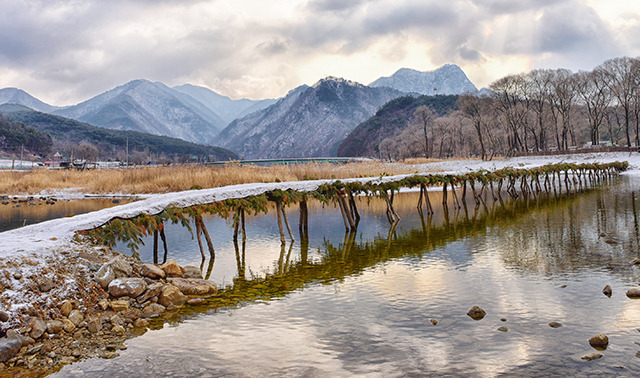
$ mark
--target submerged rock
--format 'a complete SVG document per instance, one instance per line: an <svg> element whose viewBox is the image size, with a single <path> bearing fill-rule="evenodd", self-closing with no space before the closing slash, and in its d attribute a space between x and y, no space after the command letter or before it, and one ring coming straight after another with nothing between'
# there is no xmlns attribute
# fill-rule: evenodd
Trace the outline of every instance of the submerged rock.
<svg viewBox="0 0 640 378"><path fill-rule="evenodd" d="M548 325L552 328L557 328L562 327L562 324L558 322L554 322L556 321L548 323Z"/></svg>
<svg viewBox="0 0 640 378"><path fill-rule="evenodd" d="M502 326L498 328L498 331L504 332L508 332L509 330L509 328L505 326Z"/></svg>
<svg viewBox="0 0 640 378"><path fill-rule="evenodd" d="M597 353L595 352L588 355L581 357L582 360L589 361L598 359L603 357L604 356L600 353Z"/></svg>
<svg viewBox="0 0 640 378"><path fill-rule="evenodd" d="M638 288L631 288L633 289L629 289L626 293L627 297L632 298L640 298L640 289Z"/></svg>
<svg viewBox="0 0 640 378"><path fill-rule="evenodd" d="M589 339L589 344L593 347L597 349L606 349L608 345L609 341L607 336L603 334L598 334Z"/></svg>
<svg viewBox="0 0 640 378"><path fill-rule="evenodd" d="M608 297L611 297L612 293L612 289L610 285L606 285L603 289L602 293Z"/></svg>
<svg viewBox="0 0 640 378"><path fill-rule="evenodd" d="M432 318L431 320L430 318L430 322L432 325L436 325L438 324L438 320Z"/></svg>
<svg viewBox="0 0 640 378"><path fill-rule="evenodd" d="M483 319L486 314L486 312L481 308L477 306L473 306L467 313L468 316L475 320L479 320Z"/></svg>

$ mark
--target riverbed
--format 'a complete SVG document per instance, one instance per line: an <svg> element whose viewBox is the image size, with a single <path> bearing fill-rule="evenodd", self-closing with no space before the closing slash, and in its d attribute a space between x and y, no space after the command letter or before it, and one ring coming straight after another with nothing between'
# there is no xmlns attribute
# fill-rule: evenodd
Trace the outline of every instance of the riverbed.
<svg viewBox="0 0 640 378"><path fill-rule="evenodd" d="M205 220L216 248L216 261L202 260L195 240L187 230L178 225L167 226L168 257L183 265L202 266L205 275L227 291L228 295L159 325L142 336L129 340L116 360L92 359L64 367L56 376L131 376L150 375L173 376L236 376L471 375L475 376L518 375L633 375L640 367L640 345L640 301L626 298L626 289L638 287L640 272L630 261L639 257L640 237L638 218L638 176L617 178L615 185L583 193L505 201L491 200L476 207L472 200L462 209L436 207L434 215L420 217L416 209L417 193L398 194L394 203L402 219L394 229L388 222L381 202L359 199L361 219L357 232L347 235L338 209L318 203L310 207L309 240L297 240L281 249L274 212L247 218L247 243L233 245L231 224L215 216ZM588 343L589 338L601 332L609 336L609 346L596 361L583 361L581 357L596 352ZM487 312L483 319L475 320L466 315L471 306L479 306ZM151 241L139 251L143 261L152 262ZM287 209L293 229L297 232L297 208ZM610 298L601 293L606 284L614 290ZM439 193L432 193L432 202L439 203ZM550 321L562 324L557 329L549 326ZM120 251L130 254L123 245Z"/></svg>

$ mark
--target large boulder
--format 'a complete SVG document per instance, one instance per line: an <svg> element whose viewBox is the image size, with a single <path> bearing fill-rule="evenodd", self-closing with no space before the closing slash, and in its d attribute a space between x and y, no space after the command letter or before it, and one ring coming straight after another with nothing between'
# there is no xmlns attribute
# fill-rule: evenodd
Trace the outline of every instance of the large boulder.
<svg viewBox="0 0 640 378"><path fill-rule="evenodd" d="M141 294L147 289L147 285L143 278L117 278L111 282L108 286L108 291L111 296L116 297L128 296L133 298L137 297Z"/></svg>
<svg viewBox="0 0 640 378"><path fill-rule="evenodd" d="M163 306L167 307L171 305L180 306L184 304L189 298L181 292L177 287L170 284L168 284L163 287L159 297L158 302Z"/></svg>
<svg viewBox="0 0 640 378"><path fill-rule="evenodd" d="M95 275L94 278L102 287L106 289L109 284L113 279L127 277L131 276L133 269L130 263L122 256L117 256L102 265L102 266Z"/></svg>
<svg viewBox="0 0 640 378"><path fill-rule="evenodd" d="M94 276L94 280L99 284L100 284L103 289L107 289L108 285L115 279L115 273L113 269L110 265L105 264L98 270Z"/></svg>
<svg viewBox="0 0 640 378"><path fill-rule="evenodd" d="M191 278L169 278L168 282L177 287L183 294L188 295L201 295L214 294L218 291L215 283L207 280Z"/></svg>

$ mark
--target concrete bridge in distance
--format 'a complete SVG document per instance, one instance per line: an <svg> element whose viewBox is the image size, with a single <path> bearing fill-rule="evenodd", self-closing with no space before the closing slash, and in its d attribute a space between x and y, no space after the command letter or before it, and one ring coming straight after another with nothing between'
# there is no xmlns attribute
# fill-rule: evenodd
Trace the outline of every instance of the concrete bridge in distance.
<svg viewBox="0 0 640 378"><path fill-rule="evenodd" d="M368 161L371 159L362 158L340 157L319 157L317 158L282 158L264 159L242 160L219 161L213 162L207 162L206 165L224 165L228 164L231 165L238 164L236 165L254 164L258 165L262 164L266 165L273 164L295 164L315 162L320 163L344 163L356 161Z"/></svg>

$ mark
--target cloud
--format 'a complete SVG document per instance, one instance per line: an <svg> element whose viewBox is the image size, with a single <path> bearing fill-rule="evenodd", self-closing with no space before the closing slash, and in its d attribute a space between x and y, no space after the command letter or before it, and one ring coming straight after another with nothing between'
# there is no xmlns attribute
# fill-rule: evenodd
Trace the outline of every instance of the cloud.
<svg viewBox="0 0 640 378"><path fill-rule="evenodd" d="M620 32L640 30L638 12L626 17L624 28L615 28L584 0L371 0L312 0L292 6L289 0L274 0L267 3L257 0L134 0L33 1L7 0L0 15L0 87L15 86L56 104L77 102L133 79L142 78L178 85L187 82L209 86L225 95L256 98L280 96L303 82L310 84L325 75L360 74L354 80L368 82L404 66L425 70L447 63L456 63L478 74L475 80L493 81L497 77L485 78L482 73L498 71L488 65L500 62L529 62L534 65L562 64L569 68L588 68L616 55L640 55L640 43ZM520 66L523 71L534 67Z"/></svg>

